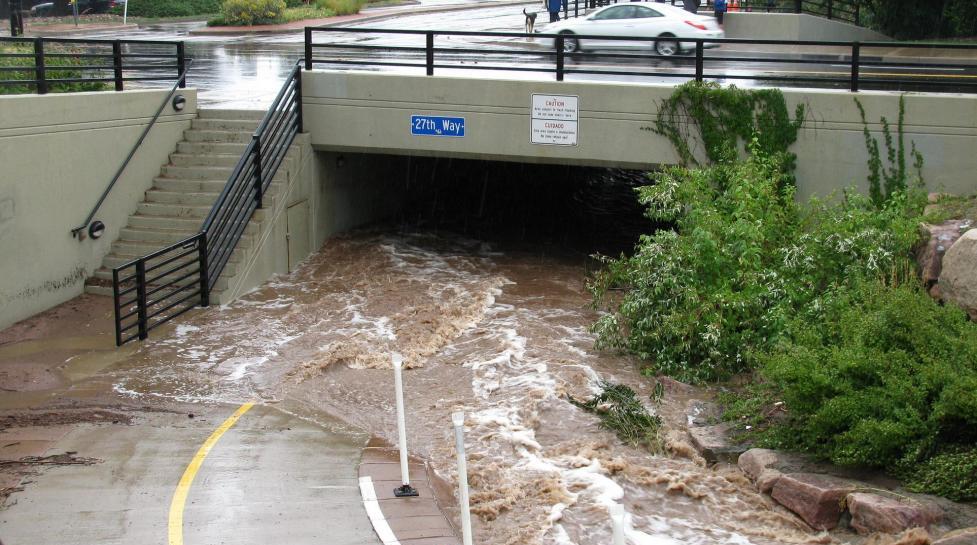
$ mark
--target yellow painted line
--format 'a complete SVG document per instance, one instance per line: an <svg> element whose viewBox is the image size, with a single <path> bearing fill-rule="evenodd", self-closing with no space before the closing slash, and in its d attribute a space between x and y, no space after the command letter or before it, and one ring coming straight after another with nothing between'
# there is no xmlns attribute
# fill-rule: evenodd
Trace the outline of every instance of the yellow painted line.
<svg viewBox="0 0 977 545"><path fill-rule="evenodd" d="M190 487L196 475L204 460L210 451L226 431L232 427L255 403L249 402L239 407L236 412L221 424L207 439L199 449L185 470L178 484L171 502L168 527L169 545L183 545L183 511Z"/></svg>

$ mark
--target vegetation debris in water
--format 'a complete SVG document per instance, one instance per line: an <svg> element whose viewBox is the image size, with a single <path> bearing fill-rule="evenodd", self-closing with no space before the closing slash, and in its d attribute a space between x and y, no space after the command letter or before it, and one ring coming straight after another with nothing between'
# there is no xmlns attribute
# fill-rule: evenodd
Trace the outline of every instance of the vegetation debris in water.
<svg viewBox="0 0 977 545"><path fill-rule="evenodd" d="M650 413L641 402L636 392L626 385L601 381L599 385L602 391L587 402L578 401L569 395L569 400L572 404L598 416L601 422L601 427L615 432L624 442L634 445L643 445L657 453L663 451L661 433L662 420L658 416Z"/></svg>

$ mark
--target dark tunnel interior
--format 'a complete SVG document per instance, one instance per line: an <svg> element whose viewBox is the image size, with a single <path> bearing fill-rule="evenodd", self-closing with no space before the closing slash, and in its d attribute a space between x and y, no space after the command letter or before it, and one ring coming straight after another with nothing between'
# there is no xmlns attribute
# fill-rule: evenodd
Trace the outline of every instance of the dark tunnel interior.
<svg viewBox="0 0 977 545"><path fill-rule="evenodd" d="M409 160L406 202L398 222L401 229L452 233L492 243L508 249L557 254L593 254L618 255L622 252L630 253L641 234L650 233L658 226L643 214L644 208L638 203L635 188L653 183L645 171L575 166L414 157Z"/></svg>

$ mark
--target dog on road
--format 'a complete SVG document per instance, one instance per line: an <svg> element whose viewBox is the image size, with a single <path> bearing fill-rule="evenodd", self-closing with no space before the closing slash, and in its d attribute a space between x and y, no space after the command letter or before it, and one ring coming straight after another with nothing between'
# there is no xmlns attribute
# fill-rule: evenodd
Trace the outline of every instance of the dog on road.
<svg viewBox="0 0 977 545"><path fill-rule="evenodd" d="M523 13L525 16L525 30L527 34L532 34L534 31L534 27L537 16L537 12L527 12L525 8L522 9Z"/></svg>

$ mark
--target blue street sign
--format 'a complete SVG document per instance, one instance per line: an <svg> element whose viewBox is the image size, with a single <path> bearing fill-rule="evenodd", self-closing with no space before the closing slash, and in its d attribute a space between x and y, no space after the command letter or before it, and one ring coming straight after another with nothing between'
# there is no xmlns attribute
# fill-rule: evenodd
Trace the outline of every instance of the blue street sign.
<svg viewBox="0 0 977 545"><path fill-rule="evenodd" d="M454 137L465 137L465 118L461 117L427 116L429 115L411 115L411 134L421 136Z"/></svg>

